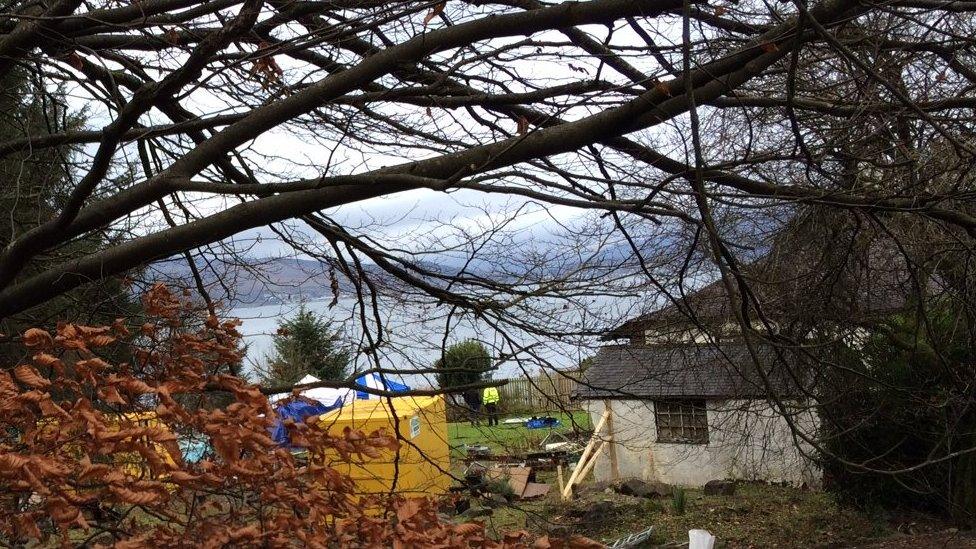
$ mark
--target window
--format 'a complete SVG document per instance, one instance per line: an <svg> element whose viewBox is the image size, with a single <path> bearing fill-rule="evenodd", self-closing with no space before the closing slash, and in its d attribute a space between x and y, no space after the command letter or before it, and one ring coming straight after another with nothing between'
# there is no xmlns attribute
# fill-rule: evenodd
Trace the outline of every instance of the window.
<svg viewBox="0 0 976 549"><path fill-rule="evenodd" d="M657 431L657 442L666 443L707 444L708 440L708 426L705 402L701 400L683 400L679 401L655 401L655 415Z"/></svg>

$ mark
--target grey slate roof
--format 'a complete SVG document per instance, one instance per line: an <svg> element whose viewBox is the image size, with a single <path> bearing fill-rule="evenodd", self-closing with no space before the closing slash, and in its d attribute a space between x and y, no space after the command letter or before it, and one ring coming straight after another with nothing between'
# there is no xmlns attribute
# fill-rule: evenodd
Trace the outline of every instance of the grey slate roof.
<svg viewBox="0 0 976 549"><path fill-rule="evenodd" d="M624 346L609 346L601 348L585 375L575 396L581 399L602 399L606 398L639 399L694 398L715 399L742 398L763 398L767 393L744 344L723 344L718 347L705 344L684 344L680 345L644 347ZM776 395L781 397L801 395L800 384L794 377L796 368L777 359L770 347L759 347L759 356Z"/></svg>

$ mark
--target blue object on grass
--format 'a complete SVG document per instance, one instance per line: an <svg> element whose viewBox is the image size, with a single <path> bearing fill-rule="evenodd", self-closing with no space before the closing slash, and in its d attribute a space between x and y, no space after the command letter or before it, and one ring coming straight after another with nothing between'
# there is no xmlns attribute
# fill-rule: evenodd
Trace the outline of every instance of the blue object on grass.
<svg viewBox="0 0 976 549"><path fill-rule="evenodd" d="M343 405L343 401L340 397L331 405L327 405L323 403L309 399L294 399L280 405L276 409L277 418L271 432L272 439L281 445L290 445L290 439L286 428L284 424L284 420L291 419L298 423L303 421L309 417L323 414L335 409L339 408Z"/></svg>
<svg viewBox="0 0 976 549"><path fill-rule="evenodd" d="M534 417L526 422L526 428L532 429L553 428L559 426L560 424L559 420L555 418L547 416L542 418Z"/></svg>
<svg viewBox="0 0 976 549"><path fill-rule="evenodd" d="M178 443L184 462L189 463L199 463L211 449L209 444L205 438L201 437L178 437Z"/></svg>

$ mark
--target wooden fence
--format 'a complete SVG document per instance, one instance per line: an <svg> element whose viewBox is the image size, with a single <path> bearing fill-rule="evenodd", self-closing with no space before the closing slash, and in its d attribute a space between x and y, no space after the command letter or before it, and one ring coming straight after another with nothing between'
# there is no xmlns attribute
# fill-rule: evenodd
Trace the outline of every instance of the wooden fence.
<svg viewBox="0 0 976 549"><path fill-rule="evenodd" d="M509 379L506 384L499 387L499 392L501 400L500 407L505 413L524 412L541 412L580 409L579 402L571 399L571 395L577 390L577 383L578 372L547 372L533 378L521 378Z"/></svg>

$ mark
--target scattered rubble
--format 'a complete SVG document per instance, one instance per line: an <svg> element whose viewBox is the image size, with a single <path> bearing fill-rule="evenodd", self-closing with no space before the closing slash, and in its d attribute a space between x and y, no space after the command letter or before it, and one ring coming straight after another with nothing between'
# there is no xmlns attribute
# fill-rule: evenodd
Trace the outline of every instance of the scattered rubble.
<svg viewBox="0 0 976 549"><path fill-rule="evenodd" d="M613 502L609 500L601 500L592 503L582 510L580 517L584 523L588 523L601 522L607 520L607 519L614 508Z"/></svg>
<svg viewBox="0 0 976 549"><path fill-rule="evenodd" d="M664 497L671 494L672 489L669 485L659 482L646 482L639 479L628 479L614 486L614 490L621 494L635 497L648 498Z"/></svg>
<svg viewBox="0 0 976 549"><path fill-rule="evenodd" d="M708 496L717 495L731 496L735 494L736 486L733 481L725 480L710 480L704 486L703 493Z"/></svg>
<svg viewBox="0 0 976 549"><path fill-rule="evenodd" d="M544 496L550 491L550 486L546 484L534 482L535 476L531 467L500 467L489 469L486 473L486 478L493 480L506 480L511 488L514 499L530 499Z"/></svg>

